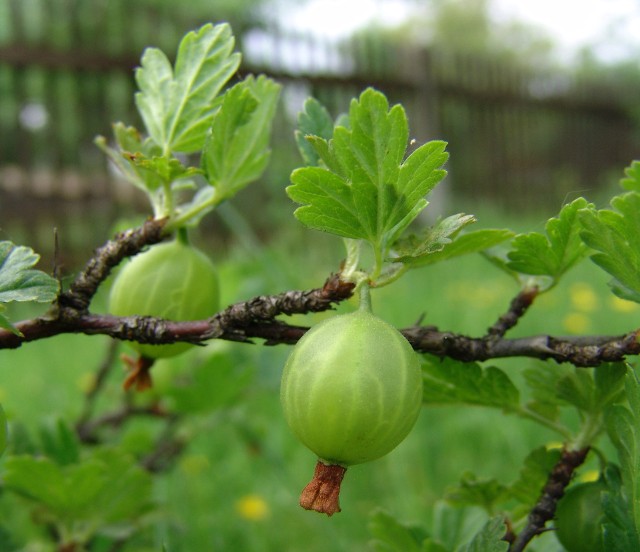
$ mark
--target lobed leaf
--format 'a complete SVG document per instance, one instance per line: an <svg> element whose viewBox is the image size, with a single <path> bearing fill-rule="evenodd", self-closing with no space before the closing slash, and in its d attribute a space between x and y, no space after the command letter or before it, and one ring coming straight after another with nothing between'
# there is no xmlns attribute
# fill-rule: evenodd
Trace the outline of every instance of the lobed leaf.
<svg viewBox="0 0 640 552"><path fill-rule="evenodd" d="M466 226L477 221L473 215L465 215L461 213L444 218L434 225L425 229L420 235L413 235L406 238L397 243L395 249L397 257L393 258L395 262L403 262L411 260L443 250L447 245L452 243L456 235Z"/></svg>
<svg viewBox="0 0 640 552"><path fill-rule="evenodd" d="M196 31L188 33L179 45L174 68L163 52L155 48L146 49L141 60L141 67L136 70L135 77L140 91L135 94L136 104L150 136L165 154L171 151L187 153L195 152L202 148L214 114L219 104L216 97L240 65L240 54L233 53L234 39L229 25L225 23L214 26L208 23Z"/></svg>
<svg viewBox="0 0 640 552"><path fill-rule="evenodd" d="M95 143L109 158L127 181L144 191L153 191L161 187L163 183L159 176L132 162L138 155L147 158L154 158L162 155L162 149L149 138L143 140L139 131L132 126L128 127L119 122L113 125L114 137L119 150L109 147L104 136L99 136L95 139Z"/></svg>
<svg viewBox="0 0 640 552"><path fill-rule="evenodd" d="M458 235L458 231L475 220L471 215L460 215L449 217L436 227L427 230L420 236L410 237L399 242L397 250L398 257L393 259L396 262L401 262L409 265L413 268L429 265L441 261L467 254L480 252L497 245L512 237L513 231L498 229L483 229Z"/></svg>
<svg viewBox="0 0 640 552"><path fill-rule="evenodd" d="M0 241L0 326L19 335L19 332L2 312L6 303L13 302L39 302L44 303L54 301L59 291L59 282L44 272L33 268L41 258L30 248L23 246L18 246L9 241Z"/></svg>
<svg viewBox="0 0 640 552"><path fill-rule="evenodd" d="M628 406L616 404L610 407L606 412L605 421L607 432L617 452L619 460L621 477L620 490L618 501L623 500L626 504L629 522L626 532L633 534L633 542L640 543L640 382L637 375L633 370L629 370L625 377L625 390Z"/></svg>
<svg viewBox="0 0 640 552"><path fill-rule="evenodd" d="M594 381L590 373L585 369L578 368L558 380L555 391L556 396L561 400L566 402L585 412L595 412L598 408L595 399L596 394Z"/></svg>
<svg viewBox="0 0 640 552"><path fill-rule="evenodd" d="M320 157L307 138L313 136L318 137L328 141L332 137L334 126L334 122L329 113L323 105L314 98L308 98L303 105L303 109L298 116L298 127L295 132L296 143L305 164L309 166L315 166L319 164Z"/></svg>
<svg viewBox="0 0 640 552"><path fill-rule="evenodd" d="M510 485L509 491L512 497L529 509L536 503L548 478L549 474L560 458L561 454L561 449L548 449L545 447L538 447L532 451L525 459L524 464L520 472L518 479Z"/></svg>
<svg viewBox="0 0 640 552"><path fill-rule="evenodd" d="M595 414L601 413L608 407L621 399L623 392L624 378L627 369L624 363L604 363L596 368L590 369L541 364L524 372L525 379L535 401L540 405L556 407L571 405L584 412Z"/></svg>
<svg viewBox="0 0 640 552"><path fill-rule="evenodd" d="M305 167L295 170L291 176L292 185L286 190L292 200L303 205L295 211L295 216L308 227L350 238L367 240L378 250L386 251L401 233L427 204L424 198L446 174L441 168L448 156L444 151L446 143L438 141L430 142L417 149L403 161L408 142L408 125L405 111L399 104L390 108L384 94L368 88L358 99L352 101L349 114L350 128L335 126L331 140L316 136L307 138L324 167Z"/></svg>
<svg viewBox="0 0 640 552"><path fill-rule="evenodd" d="M516 236L512 243L512 250L508 254L509 261L507 265L511 270L527 274L551 277L553 286L563 274L586 256L587 248L580 238L581 227L578 216L578 211L594 207L583 198L578 198L570 204L564 206L557 217L552 218L545 224L545 234L533 232Z"/></svg>
<svg viewBox="0 0 640 552"><path fill-rule="evenodd" d="M478 479L474 473L467 472L461 476L460 482L455 486L448 489L445 497L447 501L458 506L480 506L491 514L495 509L496 505L508 497L508 491L507 487L495 479Z"/></svg>
<svg viewBox="0 0 640 552"><path fill-rule="evenodd" d="M591 256L592 261L614 277L609 284L615 294L624 299L640 302L640 219L637 215L640 211L640 194L636 192L630 192L613 198L611 204L615 210L601 210L585 209L580 212L580 220L583 229L581 236L585 243L598 252Z"/></svg>
<svg viewBox="0 0 640 552"><path fill-rule="evenodd" d="M457 552L507 552L510 544L503 539L507 531L504 516L499 515L489 520L468 544L458 548Z"/></svg>
<svg viewBox="0 0 640 552"><path fill-rule="evenodd" d="M9 241L0 241L0 303L6 303L16 301L23 302L27 301L42 302L51 302L56 298L59 288L58 281L40 270L32 269L39 260L39 256L30 248L23 246L17 246Z"/></svg>
<svg viewBox="0 0 640 552"><path fill-rule="evenodd" d="M625 174L625 178L621 179L620 182L621 187L627 190L638 192L640 192L640 160L634 160L629 167L626 168L624 172Z"/></svg>
<svg viewBox="0 0 640 552"><path fill-rule="evenodd" d="M266 168L270 155L268 144L272 121L276 108L281 87L270 79L260 75L257 79L250 77L230 88L224 95L220 108L213 118L211 131L207 137L203 151L202 164L207 180L225 197L231 196L249 183L259 178Z"/></svg>
<svg viewBox="0 0 640 552"><path fill-rule="evenodd" d="M427 534L420 526L408 526L400 523L396 519L386 512L381 510L377 510L371 515L368 527L370 532L373 537L372 548L378 552L423 552L423 541L428 538Z"/></svg>
<svg viewBox="0 0 640 552"><path fill-rule="evenodd" d="M105 530L110 524L135 523L136 518L149 510L152 498L152 485L151 476L136 464L132 457L116 449L98 449L84 462L60 466L48 457L37 458L25 455L9 457L5 464L4 482L7 489L36 503L38 510L47 514L69 530L83 522L95 531Z"/></svg>
<svg viewBox="0 0 640 552"><path fill-rule="evenodd" d="M603 523L603 543L606 550L614 550L620 552L635 552L640 549L640 535L633 518L634 509L630 504L630 497L626 494L619 470L614 464L608 464L605 470L605 478L608 490L603 493L602 500L603 511L605 515Z"/></svg>
<svg viewBox="0 0 640 552"><path fill-rule="evenodd" d="M516 409L519 405L519 392L508 376L501 370L495 367L482 368L476 363L464 363L450 359L434 359L427 359L423 362L424 402L442 404L465 404L500 408L507 411Z"/></svg>
<svg viewBox="0 0 640 552"><path fill-rule="evenodd" d="M45 425L40 428L40 435L43 454L55 461L58 465L63 466L79 462L80 458L80 444L77 435L64 420L59 419L50 425Z"/></svg>
<svg viewBox="0 0 640 552"><path fill-rule="evenodd" d="M144 182L150 187L155 188L162 184L170 184L178 180L186 179L201 173L200 169L185 166L177 159L173 157L159 156L148 157L141 153L136 153L132 154L125 152L123 156L135 169L138 174L145 174Z"/></svg>

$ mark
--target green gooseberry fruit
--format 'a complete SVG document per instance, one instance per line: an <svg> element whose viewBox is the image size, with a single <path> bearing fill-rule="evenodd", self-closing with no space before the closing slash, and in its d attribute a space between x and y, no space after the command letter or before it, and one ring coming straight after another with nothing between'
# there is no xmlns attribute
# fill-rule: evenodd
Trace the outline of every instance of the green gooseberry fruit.
<svg viewBox="0 0 640 552"><path fill-rule="evenodd" d="M335 316L315 326L304 335L291 352L284 369L281 388L281 400L286 420L292 431L319 459L314 479L303 492L301 506L331 515L339 510L338 497L340 483L347 467L379 458L391 451L407 436L417 419L422 402L422 378L419 358L406 339L397 329L366 310L361 309L353 313ZM332 500L324 500L333 493Z"/></svg>
<svg viewBox="0 0 640 552"><path fill-rule="evenodd" d="M8 439L8 426L5 413L1 404L0 406L0 455L1 457L6 448Z"/></svg>
<svg viewBox="0 0 640 552"><path fill-rule="evenodd" d="M558 503L555 516L556 537L568 552L605 552L602 534L602 523L604 515L601 503L601 493L607 489L606 483L601 479L596 481L580 483L570 487Z"/></svg>
<svg viewBox="0 0 640 552"><path fill-rule="evenodd" d="M211 260L201 251L178 239L152 246L149 250L134 257L123 268L117 276L111 289L109 301L109 312L117 316L130 316L137 315L158 317L174 321L200 320L211 316L216 313L219 307L219 287L217 273ZM142 344L131 342L131 346L144 357L152 359L175 356L193 347L188 343L179 343L164 345Z"/></svg>

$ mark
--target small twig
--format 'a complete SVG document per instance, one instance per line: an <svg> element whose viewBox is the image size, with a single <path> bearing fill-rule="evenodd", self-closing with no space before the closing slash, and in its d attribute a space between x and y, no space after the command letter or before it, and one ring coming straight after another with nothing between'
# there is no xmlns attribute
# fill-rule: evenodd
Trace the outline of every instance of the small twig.
<svg viewBox="0 0 640 552"><path fill-rule="evenodd" d="M512 543L509 548L509 552L522 552L532 539L543 532L545 524L554 517L558 501L562 498L566 487L570 482L574 472L584 461L589 451L588 447L577 451L563 450L561 457L554 467L548 478L540 498L528 516L528 523Z"/></svg>
<svg viewBox="0 0 640 552"><path fill-rule="evenodd" d="M535 287L524 289L512 300L508 311L499 318L488 330L487 337L492 337L497 338L504 337L507 331L515 326L531 305L539 293L539 289Z"/></svg>
<svg viewBox="0 0 640 552"><path fill-rule="evenodd" d="M409 328L402 331L416 351L468 362L489 360L498 358L519 357L537 358L543 360L551 359L559 363L570 363L577 367L594 367L606 362L623 362L627 356L640 354L640 344L638 340L639 329L620 336L580 336L556 337L545 335L533 336L514 339L474 338L450 332L444 332L431 328Z"/></svg>
<svg viewBox="0 0 640 552"><path fill-rule="evenodd" d="M341 297L316 302L317 294L322 295L322 288L311 292L289 292L276 296L264 296L229 307L209 320L176 322L150 317L116 317L108 315L81 314L72 320L38 318L17 323L16 327L22 332L22 337L0 328L0 349L16 348L27 342L66 333L103 334L117 339L152 344L168 344L178 342L200 343L213 338L239 342L250 342L255 338L265 339L267 344L295 344L309 328L290 325L282 321L262 317L282 314L280 301L283 296L297 297L299 310L289 312L315 312L332 308L332 301L339 302ZM428 327L408 327L401 331L416 351L467 362L482 361L498 358L524 357L570 363L577 367L594 367L606 362L623 362L627 356L640 354L639 330L616 336L603 336L599 335L558 337L542 335L512 339L476 338Z"/></svg>
<svg viewBox="0 0 640 552"><path fill-rule="evenodd" d="M147 221L139 228L128 230L119 234L113 239L97 249L94 255L73 282L68 290L60 294L54 312L58 309L69 309L78 313L86 313L91 301L101 283L107 278L113 268L119 264L124 258L137 254L146 246L160 242L164 239L163 230L167 219L153 219Z"/></svg>
<svg viewBox="0 0 640 552"><path fill-rule="evenodd" d="M168 344L178 342L200 343L213 338L249 343L256 338L264 339L267 345L296 343L309 328L293 326L275 318L280 315L302 314L327 310L353 295L354 284L341 282L339 275L330 277L323 287L308 291L288 291L275 295L261 296L231 306L207 320L176 322L145 316L120 317L92 314L88 310L92 297L113 268L125 257L138 253L146 246L163 240L164 220L149 220L140 228L122 233L99 249L67 291L62 293L52 309L44 316L15 324L21 336L0 328L0 349L16 348L27 342L66 333L102 334L118 339L150 344ZM535 297L536 291L531 290L515 298L508 312L493 325L485 337L475 338L449 332L443 332L432 326L415 326L401 330L416 351L469 362L510 357L527 357L571 363L579 367L592 367L607 362L625 361L626 356L640 354L637 330L621 336L556 337L543 335L507 340L502 335L519 320Z"/></svg>
<svg viewBox="0 0 640 552"><path fill-rule="evenodd" d="M96 434L100 428L108 426L117 429L123 425L132 418L142 416L156 418L171 418L171 416L162 410L156 405L142 407L138 407L131 404L126 404L118 409L104 414L93 420L87 420L81 425L77 426L78 435L83 442L88 443L97 443L99 440Z"/></svg>
<svg viewBox="0 0 640 552"><path fill-rule="evenodd" d="M157 318L144 316L118 317L107 315L96 315L67 308L58 311L54 317L50 315L16 323L22 335L17 335L9 331L0 329L0 348L18 348L22 343L65 333L103 334L122 340L133 340L141 343L158 344L174 343L178 341L196 343L215 338L237 341L247 341L253 337L261 337L262 326L272 323L276 316L283 314L288 315L299 313L318 312L331 309L333 305L350 297L355 285L340 281L338 275L331 276L322 288L306 291L290 291L270 296L261 296L231 306L207 320L183 322L173 322ZM250 335L244 330L249 327L254 328L256 335ZM285 342L290 342L290 335Z"/></svg>
<svg viewBox="0 0 640 552"><path fill-rule="evenodd" d="M156 445L150 453L140 460L140 465L149 472L156 473L165 471L172 466L174 461L183 451L187 445L183 439L176 437L176 427L180 418L177 414L167 418L167 423L163 431L156 441Z"/></svg>
<svg viewBox="0 0 640 552"><path fill-rule="evenodd" d="M86 393L82 412L75 425L79 434L83 426L91 417L94 411L97 397L102 390L109 374L114 365L118 348L118 342L110 339L106 352L102 361L96 371L95 379L91 387Z"/></svg>

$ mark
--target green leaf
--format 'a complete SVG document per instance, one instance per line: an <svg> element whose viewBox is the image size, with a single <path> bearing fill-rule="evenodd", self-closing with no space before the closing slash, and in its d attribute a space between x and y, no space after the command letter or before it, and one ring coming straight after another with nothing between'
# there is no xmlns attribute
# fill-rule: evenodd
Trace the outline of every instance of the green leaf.
<svg viewBox="0 0 640 552"><path fill-rule="evenodd" d="M466 226L477 221L473 215L456 214L441 220L433 226L427 228L418 235L412 235L398 242L395 248L396 257L393 258L394 262L415 262L417 258L441 251L448 245L452 243L456 235Z"/></svg>
<svg viewBox="0 0 640 552"><path fill-rule="evenodd" d="M234 40L229 24L216 25L206 24L198 30L187 34L179 45L174 69L164 53L154 47L146 49L141 60L141 67L136 70L135 77L140 90L135 96L136 104L150 136L166 155L170 151L189 153L195 152L202 148L206 133L210 127L213 116L219 104L215 99L224 86L239 67L240 55L233 52Z"/></svg>
<svg viewBox="0 0 640 552"><path fill-rule="evenodd" d="M531 392L536 404L554 407L571 405L585 412L596 414L603 412L608 406L620 400L622 395L622 390L626 368L623 363L606 363L592 369L544 364L537 364L535 368L529 369L524 372L525 381Z"/></svg>
<svg viewBox="0 0 640 552"><path fill-rule="evenodd" d="M503 540L507 530L503 516L496 516L488 521L484 526L474 537L469 543L458 548L457 552L506 552L510 544Z"/></svg>
<svg viewBox="0 0 640 552"><path fill-rule="evenodd" d="M108 146L107 141L103 136L99 136L95 139L95 143L107 156L119 170L126 180L145 192L155 190L162 186L163 180L156 174L150 172L145 168L132 162L133 157L140 156L146 158L154 158L162 155L162 149L149 138L143 140L139 131L131 126L127 127L122 123L114 123L113 128L114 137L119 149L117 150Z"/></svg>
<svg viewBox="0 0 640 552"><path fill-rule="evenodd" d="M295 210L295 216L308 227L350 238L367 240L385 256L388 249L401 233L428 203L424 198L446 174L441 168L447 158L444 142L435 141L424 144L404 160L408 139L408 125L405 111L399 104L390 108L384 94L368 88L358 99L351 102L349 118L351 129L336 125L331 140L310 136L309 141L326 167L305 167L295 170L291 176L292 185L286 188L290 198L303 206Z"/></svg>
<svg viewBox="0 0 640 552"><path fill-rule="evenodd" d="M640 303L640 218L638 214L640 210L640 193L630 192L616 197L610 201L616 211L586 209L580 212L580 221L583 227L582 238L588 246L599 252L591 256L591 260L611 275L613 279L609 284L617 296Z"/></svg>
<svg viewBox="0 0 640 552"><path fill-rule="evenodd" d="M596 392L594 381L592 376L587 369L577 368L558 380L556 387L556 396L561 400L572 405L581 410L587 412L593 412L598 410L599 406L595 402Z"/></svg>
<svg viewBox="0 0 640 552"><path fill-rule="evenodd" d="M474 473L467 472L462 475L460 482L455 486L448 489L445 497L447 501L459 506L480 506L491 514L495 511L496 504L506 499L508 495L508 490L506 486L494 479L478 479Z"/></svg>
<svg viewBox="0 0 640 552"><path fill-rule="evenodd" d="M621 187L627 190L638 192L640 192L640 160L634 160L629 167L624 170L626 177L621 179L620 183Z"/></svg>
<svg viewBox="0 0 640 552"><path fill-rule="evenodd" d="M17 335L23 335L10 321L3 313L7 309L5 309L4 305L0 304L0 328L11 332Z"/></svg>
<svg viewBox="0 0 640 552"><path fill-rule="evenodd" d="M626 506L631 523L628 531L632 531L635 536L635 542L640 541L640 382L637 375L633 370L629 370L625 377L625 392L629 407L615 404L606 411L605 421L607 432L617 452L620 466L622 481L620 492L626 502Z"/></svg>
<svg viewBox="0 0 640 552"><path fill-rule="evenodd" d="M151 475L140 467L132 456L116 448L103 448L95 451L94 459L102 464L107 484L100 490L96 504L100 505L99 511L92 513L102 525L102 531L106 526L118 524L134 524L138 518L150 510L153 504L153 480Z"/></svg>
<svg viewBox="0 0 640 552"><path fill-rule="evenodd" d="M618 552L635 552L640 549L640 537L637 527L634 522L634 510L631 497L626 494L620 473L615 465L609 464L605 470L605 478L608 490L603 493L602 504L605 517L603 524L603 542L605 549Z"/></svg>
<svg viewBox="0 0 640 552"><path fill-rule="evenodd" d="M429 537L426 532L419 526L410 526L402 524L389 514L381 510L377 510L371 515L368 527L370 532L373 537L372 548L378 552L419 552L423 551L422 542Z"/></svg>
<svg viewBox="0 0 640 552"><path fill-rule="evenodd" d="M6 303L16 301L51 302L56 298L59 288L58 281L40 270L31 269L38 263L40 257L30 248L23 246L17 246L9 241L0 241L0 303Z"/></svg>
<svg viewBox="0 0 640 552"><path fill-rule="evenodd" d="M101 466L93 462L71 465L63 469L52 460L46 457L36 458L28 456L11 456L6 460L5 467L4 482L8 489L34 501L44 507L54 516L64 522L85 518L100 489L105 483L102 473Z"/></svg>
<svg viewBox="0 0 640 552"><path fill-rule="evenodd" d="M532 393L534 400L542 404L546 404L562 406L566 406L568 404L559 397L557 391L559 383L563 378L568 377L574 372L574 368L567 365L561 365L546 363L536 363L534 368L524 370L524 377L527 384Z"/></svg>
<svg viewBox="0 0 640 552"><path fill-rule="evenodd" d="M607 363L593 369L576 368L557 380L555 388L555 396L562 401L573 405L582 411L596 414L602 412L610 405L621 399L623 393L624 377L627 371L626 366L622 363Z"/></svg>
<svg viewBox="0 0 640 552"><path fill-rule="evenodd" d="M298 116L298 127L295 133L296 142L304 163L309 166L315 166L319 164L320 158L318 154L306 137L315 136L328 141L332 137L334 126L334 122L325 107L313 98L308 98L303 105L303 109Z"/></svg>
<svg viewBox="0 0 640 552"><path fill-rule="evenodd" d="M155 188L162 184L170 184L178 180L187 179L203 171L194 167L187 167L174 157L159 156L147 157L141 153L130 153L126 152L122 154L137 170L137 174L144 174L147 187Z"/></svg>
<svg viewBox="0 0 640 552"><path fill-rule="evenodd" d="M261 76L256 79L250 77L232 87L225 94L220 108L213 118L211 131L207 138L203 152L202 165L207 179L223 197L229 197L251 182L259 178L267 166L270 154L268 147L271 125L275 112L281 87L270 79Z"/></svg>
<svg viewBox="0 0 640 552"><path fill-rule="evenodd" d="M510 261L508 255L510 250L502 245L482 251L482 255L491 263L517 282L521 289L531 289L536 288L541 291L545 291L551 288L553 283L552 279L547 276L534 276L521 273L514 270L509 266Z"/></svg>
<svg viewBox="0 0 640 552"><path fill-rule="evenodd" d="M544 447L540 447L535 449L526 457L518 479L510 485L509 491L512 497L525 506L528 511L538 500L551 471L561 457L561 449L548 449Z"/></svg>
<svg viewBox="0 0 640 552"><path fill-rule="evenodd" d="M616 363L606 363L594 368L594 378L596 389L595 403L603 410L618 402L624 397L625 377L628 371L627 365L621 361Z"/></svg>
<svg viewBox="0 0 640 552"><path fill-rule="evenodd" d="M14 541L12 535L9 531L5 526L0 526L0 550L4 550L8 551L19 550L20 546Z"/></svg>
<svg viewBox="0 0 640 552"><path fill-rule="evenodd" d="M495 229L483 229L458 235L449 243L444 243L441 249L428 252L422 255L417 256L407 250L401 250L399 261L417 268L459 256L467 254L480 252L492 247L512 237L513 233L509 230ZM409 248L411 243L405 242Z"/></svg>
<svg viewBox="0 0 640 552"><path fill-rule="evenodd" d="M5 412L1 404L0 405L0 458L6 450L8 439L8 425Z"/></svg>
<svg viewBox="0 0 640 552"><path fill-rule="evenodd" d="M77 436L64 420L58 419L53 424L47 425L43 425L40 430L40 436L42 444L42 453L47 456L61 466L77 463L80 458L80 446Z"/></svg>
<svg viewBox="0 0 640 552"><path fill-rule="evenodd" d="M134 524L137 518L148 511L152 498L152 477L135 463L134 458L115 449L97 449L91 457L78 464L60 466L47 457L36 458L29 456L10 456L5 463L4 481L6 488L36 503L38 510L47 512L48 517L71 532L83 525L96 532L105 531L113 524ZM86 540L93 535L82 532Z"/></svg>
<svg viewBox="0 0 640 552"><path fill-rule="evenodd" d="M533 232L516 236L512 243L513 250L508 253L508 267L515 271L527 274L542 276L549 276L553 286L564 273L587 255L587 248L581 240L579 233L581 228L578 217L578 210L594 208L583 198L578 198L570 204L564 206L560 212L557 218L551 218L545 226L546 234Z"/></svg>
<svg viewBox="0 0 640 552"><path fill-rule="evenodd" d="M0 326L20 336L20 333L2 312L4 308L3 304L11 302L39 302L44 303L54 301L59 291L59 285L58 281L42 271L31 268L36 265L40 257L30 248L23 246L18 246L9 241L0 241Z"/></svg>
<svg viewBox="0 0 640 552"><path fill-rule="evenodd" d="M449 549L439 542L430 538L428 538L423 541L422 545L421 552L449 552Z"/></svg>
<svg viewBox="0 0 640 552"><path fill-rule="evenodd" d="M465 404L498 408L508 411L516 409L519 405L519 392L506 374L501 370L495 367L482 368L476 363L464 363L450 359L439 360L434 357L426 359L423 363L424 402L440 404Z"/></svg>

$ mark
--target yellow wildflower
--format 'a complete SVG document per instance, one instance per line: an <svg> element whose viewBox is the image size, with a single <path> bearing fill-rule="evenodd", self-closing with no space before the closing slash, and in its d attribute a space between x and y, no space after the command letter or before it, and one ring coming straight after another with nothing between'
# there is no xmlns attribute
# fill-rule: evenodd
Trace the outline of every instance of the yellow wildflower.
<svg viewBox="0 0 640 552"><path fill-rule="evenodd" d="M575 313L570 313L564 317L563 322L563 327L569 332L574 334L578 334L585 333L590 327L590 319L585 314L577 312L573 312Z"/></svg>
<svg viewBox="0 0 640 552"><path fill-rule="evenodd" d="M612 294L609 298L609 304L614 311L626 313L635 312L638 308L638 304L632 301L626 300Z"/></svg>
<svg viewBox="0 0 640 552"><path fill-rule="evenodd" d="M594 312L598 307L599 300L591 285L583 282L578 282L571 285L569 289L569 294L571 302L574 308L582 312Z"/></svg>
<svg viewBox="0 0 640 552"><path fill-rule="evenodd" d="M252 521L258 521L266 519L269 515L269 507L265 500L258 495L246 495L238 500L235 505L236 510L242 518Z"/></svg>

